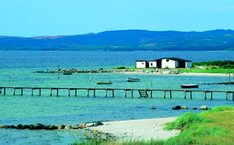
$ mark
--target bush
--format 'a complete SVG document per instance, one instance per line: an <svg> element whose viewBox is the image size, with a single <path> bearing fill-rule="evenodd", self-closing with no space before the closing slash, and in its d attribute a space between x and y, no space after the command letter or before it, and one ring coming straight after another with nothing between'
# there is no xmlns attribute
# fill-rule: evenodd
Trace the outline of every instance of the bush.
<svg viewBox="0 0 234 145"><path fill-rule="evenodd" d="M167 125L164 129L168 130L177 129L181 129L185 127L187 125L192 124L190 123L195 123L210 122L210 120L204 118L194 113L185 113L185 114L178 118L173 122L167 124Z"/></svg>
<svg viewBox="0 0 234 145"><path fill-rule="evenodd" d="M126 67L124 66L117 66L119 67L115 67L115 69L126 69Z"/></svg>

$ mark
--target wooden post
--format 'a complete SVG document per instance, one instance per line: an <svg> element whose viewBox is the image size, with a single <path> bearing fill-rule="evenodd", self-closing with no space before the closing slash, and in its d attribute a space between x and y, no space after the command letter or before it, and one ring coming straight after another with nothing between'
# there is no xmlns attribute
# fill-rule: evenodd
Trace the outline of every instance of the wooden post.
<svg viewBox="0 0 234 145"><path fill-rule="evenodd" d="M206 100L206 91L204 91L204 95L205 95L204 99Z"/></svg>
<svg viewBox="0 0 234 145"><path fill-rule="evenodd" d="M6 88L2 89L4 90L4 95L6 95Z"/></svg>
<svg viewBox="0 0 234 145"><path fill-rule="evenodd" d="M87 97L89 97L89 89L87 89Z"/></svg>
<svg viewBox="0 0 234 145"><path fill-rule="evenodd" d="M68 88L68 95L70 98L70 88Z"/></svg>
<svg viewBox="0 0 234 145"><path fill-rule="evenodd" d="M94 97L96 97L95 93L95 89L94 88L93 93Z"/></svg>
<svg viewBox="0 0 234 145"><path fill-rule="evenodd" d="M192 91L190 91L190 98L192 101Z"/></svg>
<svg viewBox="0 0 234 145"><path fill-rule="evenodd" d="M170 99L172 99L172 91L170 91Z"/></svg>
<svg viewBox="0 0 234 145"><path fill-rule="evenodd" d="M131 96L133 99L133 89L131 92Z"/></svg>
<svg viewBox="0 0 234 145"><path fill-rule="evenodd" d="M112 91L112 96L114 99L114 88Z"/></svg>
<svg viewBox="0 0 234 145"><path fill-rule="evenodd" d="M152 100L152 89L151 91L151 94L150 95Z"/></svg>
<svg viewBox="0 0 234 145"><path fill-rule="evenodd" d="M75 97L77 97L77 89L75 89Z"/></svg>
<svg viewBox="0 0 234 145"><path fill-rule="evenodd" d="M21 96L23 96L23 88L21 88Z"/></svg>
<svg viewBox="0 0 234 145"><path fill-rule="evenodd" d="M57 87L57 98L59 95L59 89Z"/></svg>
<svg viewBox="0 0 234 145"><path fill-rule="evenodd" d="M50 88L50 96L52 96L52 88Z"/></svg>
<svg viewBox="0 0 234 145"><path fill-rule="evenodd" d="M13 94L15 97L15 88L13 88Z"/></svg>
<svg viewBox="0 0 234 145"><path fill-rule="evenodd" d="M31 96L33 96L33 87L31 90Z"/></svg>
<svg viewBox="0 0 234 145"><path fill-rule="evenodd" d="M213 92L209 92L211 93L211 100L213 100Z"/></svg>
<svg viewBox="0 0 234 145"><path fill-rule="evenodd" d="M184 99L186 99L186 89L184 92Z"/></svg>
<svg viewBox="0 0 234 145"><path fill-rule="evenodd" d="M0 95L2 92L2 88L0 88Z"/></svg>
<svg viewBox="0 0 234 145"><path fill-rule="evenodd" d="M125 89L125 98L127 98L127 91Z"/></svg>
<svg viewBox="0 0 234 145"><path fill-rule="evenodd" d="M107 97L108 90L106 88L105 97L106 99Z"/></svg>
<svg viewBox="0 0 234 145"><path fill-rule="evenodd" d="M232 96L233 99L232 100L234 101L234 91L233 94L233 98Z"/></svg>
<svg viewBox="0 0 234 145"><path fill-rule="evenodd" d="M166 91L164 91L164 99L166 99Z"/></svg>
<svg viewBox="0 0 234 145"><path fill-rule="evenodd" d="M41 89L39 89L39 96L41 96Z"/></svg>
<svg viewBox="0 0 234 145"><path fill-rule="evenodd" d="M226 92L226 100L228 100L228 92Z"/></svg>

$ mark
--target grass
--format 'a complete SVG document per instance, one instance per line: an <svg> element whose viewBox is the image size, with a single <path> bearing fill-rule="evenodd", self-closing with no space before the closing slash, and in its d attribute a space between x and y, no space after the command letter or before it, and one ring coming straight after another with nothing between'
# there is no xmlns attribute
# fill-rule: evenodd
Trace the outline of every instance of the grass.
<svg viewBox="0 0 234 145"><path fill-rule="evenodd" d="M181 133L177 136L169 139L165 141L159 140L151 140L147 141L143 140L131 140L126 142L118 143L120 142L104 141L96 143L99 145L188 145L192 144L201 145L207 144L205 145L232 145L234 142L234 107L228 106L221 106L219 107L215 107L211 110L205 111L199 114L187 113L178 118L173 122L167 124L165 128L166 130L179 129L181 130ZM76 145L94 145L96 144L95 140L90 142L87 142L83 144L73 144Z"/></svg>

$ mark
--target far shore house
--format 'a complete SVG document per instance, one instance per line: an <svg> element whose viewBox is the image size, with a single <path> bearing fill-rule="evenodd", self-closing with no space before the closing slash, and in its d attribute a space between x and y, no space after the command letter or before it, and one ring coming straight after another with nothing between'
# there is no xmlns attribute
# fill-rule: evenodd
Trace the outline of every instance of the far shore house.
<svg viewBox="0 0 234 145"><path fill-rule="evenodd" d="M136 68L191 68L192 66L192 61L179 58L173 57L164 57L166 58L162 58L150 61L142 60L136 60Z"/></svg>

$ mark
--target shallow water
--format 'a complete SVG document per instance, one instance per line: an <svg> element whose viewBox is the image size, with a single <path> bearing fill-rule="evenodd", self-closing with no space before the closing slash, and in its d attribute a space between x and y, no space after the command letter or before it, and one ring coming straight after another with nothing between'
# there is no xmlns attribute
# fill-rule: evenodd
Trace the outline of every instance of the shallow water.
<svg viewBox="0 0 234 145"><path fill-rule="evenodd" d="M233 102L225 100L225 93L214 93L214 100L204 100L204 93L193 93L193 100L188 99L184 101L184 93L173 93L173 99L163 99L163 92L153 92L153 99L147 98L139 98L139 93L135 92L132 99L129 91L128 98L124 99L124 91L119 91L115 92L115 98L111 98L111 92L108 93L108 98L104 98L106 92L102 91L96 92L97 97L86 97L86 91L78 91L78 97L74 97L74 92L71 90L71 97L68 97L68 92L65 90L59 92L59 97L56 97L56 92L53 92L53 97L49 97L49 91L42 91L42 97L37 96L38 93L35 89L33 98L30 90L25 91L23 98L18 90L15 97L12 90L7 90L7 96L0 95L0 124L11 124L16 125L20 123L25 124L38 123L59 125L60 124L73 124L85 122L102 121L137 119L154 118L178 116L189 111L197 113L201 111L190 108L205 105L211 108L220 105L233 105ZM116 66L134 66L135 59L156 59L165 56L175 56L196 61L228 59L233 60L234 52L0 52L0 86L27 86L34 87L38 86L43 87L102 87L104 86L96 85L96 81L112 80L113 84L104 87L115 88L146 88L169 89L180 89L180 84L185 83L223 82L228 81L228 77L204 76L187 76L165 75L131 75L131 77L137 77L141 79L141 82L130 83L126 82L126 78L130 75L120 74L91 74L92 81L90 83L90 74L74 74L70 76L65 76L61 75L58 81L58 74L37 74L32 72L38 70L57 69L57 65L65 69L75 68L84 69L89 69L91 64L92 69L102 68L112 68ZM82 140L83 137L75 132L57 131L39 131L0 129L0 144L65 144L72 143L77 140ZM234 90L234 85L200 85L199 89L212 90ZM189 110L183 110L175 111L170 108L176 105L184 105L189 107ZM157 107L151 111L150 107ZM231 96L227 96L230 101ZM11 79L8 78L11 74Z"/></svg>

